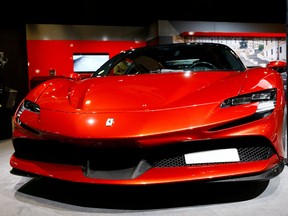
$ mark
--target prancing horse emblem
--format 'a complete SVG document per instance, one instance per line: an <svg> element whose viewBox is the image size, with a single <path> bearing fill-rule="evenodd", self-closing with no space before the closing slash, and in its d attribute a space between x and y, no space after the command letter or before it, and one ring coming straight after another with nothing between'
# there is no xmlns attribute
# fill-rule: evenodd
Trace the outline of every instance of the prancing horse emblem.
<svg viewBox="0 0 288 216"><path fill-rule="evenodd" d="M106 121L106 126L110 126L109 127L113 125L114 123L114 118L108 118Z"/></svg>

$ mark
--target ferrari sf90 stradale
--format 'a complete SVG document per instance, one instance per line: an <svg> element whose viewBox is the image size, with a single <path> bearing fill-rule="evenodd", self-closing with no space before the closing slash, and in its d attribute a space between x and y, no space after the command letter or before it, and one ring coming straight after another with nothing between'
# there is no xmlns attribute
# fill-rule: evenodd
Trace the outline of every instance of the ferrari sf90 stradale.
<svg viewBox="0 0 288 216"><path fill-rule="evenodd" d="M124 51L112 57L97 70L91 77L82 79L75 73L66 78L56 78L42 83L30 91L16 110L14 118L13 146L15 151L10 160L12 174L36 177L44 177L73 182L94 184L127 185L142 185L200 181L213 181L268 180L280 174L285 166L287 155L286 101L283 80L276 66L251 68L246 67L234 51L226 45L213 43L180 43L144 47Z"/></svg>

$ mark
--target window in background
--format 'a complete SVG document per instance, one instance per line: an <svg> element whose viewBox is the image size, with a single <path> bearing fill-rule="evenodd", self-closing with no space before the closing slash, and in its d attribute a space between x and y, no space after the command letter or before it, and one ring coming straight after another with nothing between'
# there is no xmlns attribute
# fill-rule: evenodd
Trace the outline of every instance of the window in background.
<svg viewBox="0 0 288 216"><path fill-rule="evenodd" d="M89 73L94 72L104 63L109 59L109 54L107 53L74 53L73 56L73 66L74 72L81 73Z"/></svg>

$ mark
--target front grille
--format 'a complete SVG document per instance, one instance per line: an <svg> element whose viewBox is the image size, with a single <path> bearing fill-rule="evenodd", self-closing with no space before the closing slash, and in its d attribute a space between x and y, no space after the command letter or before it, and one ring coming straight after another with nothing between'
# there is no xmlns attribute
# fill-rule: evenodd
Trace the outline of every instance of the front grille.
<svg viewBox="0 0 288 216"><path fill-rule="evenodd" d="M100 141L93 141L88 145L80 145L81 141L78 143L72 143L60 142L52 140L33 140L17 138L13 140L13 144L15 151L15 156L20 158L51 163L87 166L87 161L98 169L110 169L130 167L136 166L141 161L146 161L153 167L173 167L202 165L200 164L185 164L184 154L209 150L232 148L236 148L240 158L240 162L247 162L265 160L271 157L276 152L266 138L254 136L256 137L242 137L216 140L194 141L184 142L171 144L164 146L146 148L138 148L136 142L131 144L132 140L101 140L101 146L105 146L105 142L109 142L110 148L97 147L97 145L92 145ZM136 147L128 147L127 142L130 142L131 145ZM125 143L125 147L120 148L123 143ZM111 143L115 144L111 148ZM117 147L117 142L120 147Z"/></svg>

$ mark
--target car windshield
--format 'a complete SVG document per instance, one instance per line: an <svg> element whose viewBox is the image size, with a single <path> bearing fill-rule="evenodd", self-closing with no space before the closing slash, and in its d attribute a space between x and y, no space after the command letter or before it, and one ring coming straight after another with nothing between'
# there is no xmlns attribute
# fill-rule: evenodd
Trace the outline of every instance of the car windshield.
<svg viewBox="0 0 288 216"><path fill-rule="evenodd" d="M136 74L169 73L167 72L199 71L215 71L219 70L240 71L245 70L245 66L233 50L226 46L221 44L207 43L200 43L190 44L173 44L143 47L119 53L119 54L111 58L96 71L93 76L123 75Z"/></svg>

